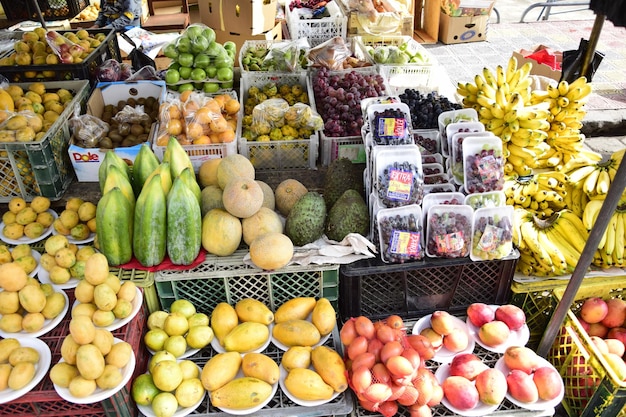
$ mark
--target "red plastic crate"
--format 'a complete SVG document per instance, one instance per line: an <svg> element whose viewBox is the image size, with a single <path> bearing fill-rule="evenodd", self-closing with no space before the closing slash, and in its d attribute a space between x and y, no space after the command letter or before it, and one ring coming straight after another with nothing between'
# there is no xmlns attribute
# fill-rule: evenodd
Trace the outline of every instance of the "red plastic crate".
<svg viewBox="0 0 626 417"><path fill-rule="evenodd" d="M114 336L131 344L136 357L136 364L134 374L126 386L112 397L100 402L89 404L74 404L64 400L58 395L48 374L28 393L23 396L8 403L0 404L0 416L41 417L56 416L116 416L133 417L138 415L138 411L130 395L132 381L139 375L145 372L150 354L143 344L143 336L145 331L148 313L144 303L136 317L123 327L112 332ZM64 339L69 332L69 323L72 315L68 309L65 317L54 330L38 338L50 347L52 355L51 367L61 359L61 346ZM71 306L75 299L72 289L67 292Z"/></svg>

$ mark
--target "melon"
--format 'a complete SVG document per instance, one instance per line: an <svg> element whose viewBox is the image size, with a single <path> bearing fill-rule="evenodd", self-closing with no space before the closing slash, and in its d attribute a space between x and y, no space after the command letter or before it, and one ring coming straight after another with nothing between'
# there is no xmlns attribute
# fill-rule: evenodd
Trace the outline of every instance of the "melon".
<svg viewBox="0 0 626 417"><path fill-rule="evenodd" d="M274 192L270 186L266 183L262 181L256 179L257 185L258 183L262 190L264 195L263 206L273 210L275 209L275 199Z"/></svg>
<svg viewBox="0 0 626 417"><path fill-rule="evenodd" d="M201 187L203 188L210 185L218 185L217 176L217 168L221 162L222 158L218 158L214 159L210 159L206 161L201 164L198 170L198 181Z"/></svg>
<svg viewBox="0 0 626 417"><path fill-rule="evenodd" d="M230 180L223 190L222 201L226 210L231 214L239 218L246 218L252 216L262 207L263 201L263 192L260 186L254 180L240 177Z"/></svg>
<svg viewBox="0 0 626 417"><path fill-rule="evenodd" d="M232 215L223 209L211 209L204 217L202 221L202 245L205 250L210 253L219 256L228 256L235 252L239 246L242 238L242 228L240 219Z"/></svg>
<svg viewBox="0 0 626 417"><path fill-rule="evenodd" d="M263 235L254 240L250 246L250 260L258 267L265 270L273 270L281 268L287 265L293 256L293 245L290 239L282 233L271 232Z"/></svg>
<svg viewBox="0 0 626 417"><path fill-rule="evenodd" d="M254 180L255 176L255 170L253 165L245 156L238 154L231 154L223 158L217 167L216 171L218 184L223 190L228 182L236 178L245 178Z"/></svg>
<svg viewBox="0 0 626 417"><path fill-rule="evenodd" d="M258 237L269 232L283 233L283 223L279 215L274 211L266 207L261 207L258 212L248 218L242 219L243 239L246 244L249 245Z"/></svg>
<svg viewBox="0 0 626 417"><path fill-rule="evenodd" d="M279 184L275 191L275 201L276 207L281 214L287 217L294 204L309 191L302 183L295 179L286 179Z"/></svg>
<svg viewBox="0 0 626 417"><path fill-rule="evenodd" d="M225 208L222 200L223 190L217 185L208 185L202 189L201 194L201 213L203 217L207 213L212 209L217 208Z"/></svg>

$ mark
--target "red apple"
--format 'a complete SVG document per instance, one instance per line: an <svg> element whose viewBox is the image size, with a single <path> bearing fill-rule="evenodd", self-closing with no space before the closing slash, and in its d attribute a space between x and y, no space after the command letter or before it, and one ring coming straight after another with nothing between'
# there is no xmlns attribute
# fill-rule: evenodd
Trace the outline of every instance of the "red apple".
<svg viewBox="0 0 626 417"><path fill-rule="evenodd" d="M591 324L600 322L607 316L608 312L608 306L606 302L602 298L598 297L588 297L583 303L580 310L580 315L586 322Z"/></svg>
<svg viewBox="0 0 626 417"><path fill-rule="evenodd" d="M526 322L526 317L524 312L521 308L511 304L507 304L497 307L495 314L495 319L502 321L507 324L510 329L514 331L519 330Z"/></svg>
<svg viewBox="0 0 626 417"><path fill-rule="evenodd" d="M608 310L607 314L603 320L601 321L603 325L609 328L618 327L622 326L626 320L626 301L618 298L614 298L606 301Z"/></svg>

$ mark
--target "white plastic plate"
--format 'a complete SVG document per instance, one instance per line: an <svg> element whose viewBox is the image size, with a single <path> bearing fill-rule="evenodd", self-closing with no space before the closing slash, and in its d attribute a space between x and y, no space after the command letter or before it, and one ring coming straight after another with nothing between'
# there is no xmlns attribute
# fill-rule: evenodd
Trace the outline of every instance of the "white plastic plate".
<svg viewBox="0 0 626 417"><path fill-rule="evenodd" d="M511 331L508 338L505 342L495 346L490 346L483 343L480 339L478 334L480 329L474 325L467 317L466 319L466 323L469 330L470 334L480 346L489 351L497 353L504 353L509 346L526 346L530 336L530 331L526 323L519 330ZM489 305L489 307L494 310L500 306L496 305Z"/></svg>
<svg viewBox="0 0 626 417"><path fill-rule="evenodd" d="M435 356L431 359L442 364L447 364L451 362L455 355L462 353L472 353L475 347L475 340L471 335L465 322L455 317L452 318L457 321L458 328L467 333L468 339L468 346L460 352L454 352L449 350L443 346L435 352ZM423 329L431 327L430 323L431 315L427 315L418 320L415 324L412 330L412 334L419 334Z"/></svg>
<svg viewBox="0 0 626 417"><path fill-rule="evenodd" d="M65 301L65 305L62 311L55 318L51 319L46 319L44 322L44 326L39 330L35 332L25 332L24 330L15 333L11 333L0 330L0 336L4 338L16 338L18 339L39 337L49 332L55 328L64 318L69 308L69 299L67 295L64 291L59 291L64 297Z"/></svg>
<svg viewBox="0 0 626 417"><path fill-rule="evenodd" d="M28 337L19 339L21 347L31 347L37 350L39 354L39 361L35 366L35 374L30 382L22 388L18 390L13 390L9 388L6 388L0 392L0 404L9 402L21 397L33 389L45 376L47 374L50 367L52 357L50 349L46 343L35 337Z"/></svg>
<svg viewBox="0 0 626 417"><path fill-rule="evenodd" d="M53 226L51 225L43 231L43 233L38 237L34 238L30 238L23 236L18 239L12 239L5 236L2 232L5 226L5 222L0 222L0 239L5 242L11 244L15 245L22 244L30 244L38 242L46 238L51 234L53 230ZM58 214L52 209L48 209L47 212L51 213L54 218L58 218Z"/></svg>

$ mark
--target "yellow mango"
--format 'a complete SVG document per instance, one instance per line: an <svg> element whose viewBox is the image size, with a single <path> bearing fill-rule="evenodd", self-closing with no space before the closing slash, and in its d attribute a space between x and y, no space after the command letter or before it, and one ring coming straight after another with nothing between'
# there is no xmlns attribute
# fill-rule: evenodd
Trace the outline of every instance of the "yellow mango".
<svg viewBox="0 0 626 417"><path fill-rule="evenodd" d="M305 320L315 307L316 301L314 297L295 297L282 304L276 311L274 315L274 322L279 323L295 319Z"/></svg>
<svg viewBox="0 0 626 417"><path fill-rule="evenodd" d="M318 373L310 369L304 368L295 368L289 372L284 381L286 389L294 396L302 400L308 401L329 400L335 392L332 387L326 383Z"/></svg>
<svg viewBox="0 0 626 417"><path fill-rule="evenodd" d="M272 333L273 337L278 341L288 347L295 346L312 346L316 344L322 339L319 330L310 322L305 320L295 319L279 323L274 325Z"/></svg>
<svg viewBox="0 0 626 417"><path fill-rule="evenodd" d="M235 303L235 309L240 321L244 322L248 322L248 321L261 323L267 325L273 322L274 318L274 315L266 305L260 301L250 298L245 298Z"/></svg>
<svg viewBox="0 0 626 417"><path fill-rule="evenodd" d="M243 377L232 380L220 388L211 392L211 402L214 406L239 410L251 408L264 402L269 398L272 393L272 386L266 382L256 378L250 377Z"/></svg>
<svg viewBox="0 0 626 417"><path fill-rule="evenodd" d="M241 355L237 352L227 352L223 353L219 353L210 358L203 367L201 375L201 380L203 385L208 391L212 391L216 390L224 385L234 379L238 372L242 361Z"/></svg>

